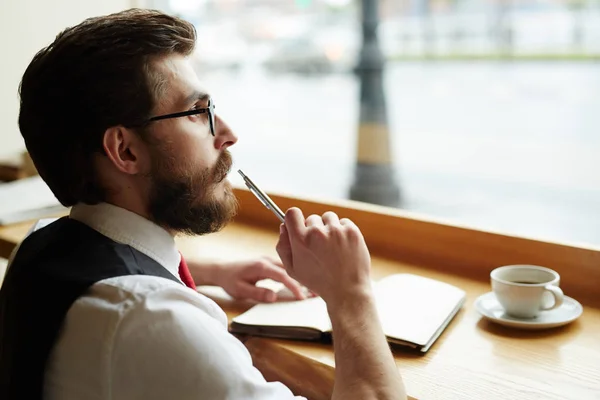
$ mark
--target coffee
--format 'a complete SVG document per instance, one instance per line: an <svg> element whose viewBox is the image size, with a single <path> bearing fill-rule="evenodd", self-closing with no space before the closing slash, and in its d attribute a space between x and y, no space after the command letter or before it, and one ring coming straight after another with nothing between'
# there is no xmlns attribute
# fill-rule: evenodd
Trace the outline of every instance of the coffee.
<svg viewBox="0 0 600 400"><path fill-rule="evenodd" d="M504 309L506 313L518 318L534 318L542 311L547 311L560 307L563 302L564 296L561 290L558 286L560 281L559 274L550 269L538 266L528 265L513 265L496 268L492 271L490 276L493 290L498 301ZM549 303L549 294L554 298L554 304Z"/></svg>

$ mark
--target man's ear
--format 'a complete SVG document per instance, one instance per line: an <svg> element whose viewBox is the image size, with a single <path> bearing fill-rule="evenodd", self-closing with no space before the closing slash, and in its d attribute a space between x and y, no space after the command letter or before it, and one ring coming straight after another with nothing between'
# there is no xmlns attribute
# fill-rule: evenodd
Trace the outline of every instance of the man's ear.
<svg viewBox="0 0 600 400"><path fill-rule="evenodd" d="M103 148L108 158L119 171L127 174L134 175L145 171L148 164L149 156L147 146L135 132L122 126L115 126L107 129L104 134L103 139Z"/></svg>

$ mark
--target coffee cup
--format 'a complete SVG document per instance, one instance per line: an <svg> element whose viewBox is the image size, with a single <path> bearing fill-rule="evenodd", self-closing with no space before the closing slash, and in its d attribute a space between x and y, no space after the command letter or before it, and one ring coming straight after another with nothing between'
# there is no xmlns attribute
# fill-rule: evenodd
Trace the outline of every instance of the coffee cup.
<svg viewBox="0 0 600 400"><path fill-rule="evenodd" d="M492 287L498 301L508 315L520 318L534 318L542 311L552 310L561 306L565 296L559 287L560 277L558 273L548 268L531 265L510 265L500 267L493 270L490 275Z"/></svg>

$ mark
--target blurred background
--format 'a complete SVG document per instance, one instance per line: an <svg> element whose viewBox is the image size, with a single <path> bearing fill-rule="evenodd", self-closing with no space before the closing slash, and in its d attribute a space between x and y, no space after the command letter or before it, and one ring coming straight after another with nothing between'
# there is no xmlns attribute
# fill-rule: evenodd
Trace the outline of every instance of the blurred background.
<svg viewBox="0 0 600 400"><path fill-rule="evenodd" d="M212 94L219 113L239 135L239 142L232 150L237 168L241 168L266 191L327 200L362 199L375 173L385 175L379 186L384 201L368 200L425 216L478 228L554 241L600 244L600 0L145 0L112 0L101 4L62 0L62 4L79 10L72 19L133 6L156 8L182 17L196 24L199 39L194 63L202 81ZM18 80L33 51L12 74ZM44 37L46 44L66 23L61 26ZM50 16L59 12L53 7L42 5ZM20 6L24 14L42 11ZM235 173L231 175L232 182L242 184ZM363 7L376 12L363 14ZM362 41L366 31L368 46Z"/></svg>
<svg viewBox="0 0 600 400"><path fill-rule="evenodd" d="M400 193L398 207L413 212L481 228L553 240L600 243L600 84L600 1L410 0L372 0L378 4L378 43L385 60L383 85L394 177ZM201 77L213 94L219 114L231 124L241 138L233 149L237 165L267 190L323 199L351 199L350 187L355 183L360 112L360 76L355 73L362 44L362 0L156 0L152 6L184 17L197 25L199 38L196 65Z"/></svg>

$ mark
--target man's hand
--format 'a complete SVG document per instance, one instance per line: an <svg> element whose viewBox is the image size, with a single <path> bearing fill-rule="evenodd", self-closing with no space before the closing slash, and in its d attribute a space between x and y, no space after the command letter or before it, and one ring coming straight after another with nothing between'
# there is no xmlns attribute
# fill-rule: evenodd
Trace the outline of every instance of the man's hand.
<svg viewBox="0 0 600 400"><path fill-rule="evenodd" d="M327 310L331 321L335 359L335 378L332 399L355 400L371 399L406 400L405 389L379 320L370 280L371 260L364 238L356 225L347 219L340 219L334 212L326 212L322 216L312 215L305 219L302 211L297 208L291 208L286 212L285 221L281 228L277 251L290 275L320 295L327 305Z"/></svg>
<svg viewBox="0 0 600 400"><path fill-rule="evenodd" d="M369 295L371 290L370 277L370 255L361 232L353 222L344 218L340 220L334 212L326 212L323 216L312 215L305 219L302 211L297 208L292 208L286 212L285 223L281 225L280 237L277 246L277 251L290 275L294 277L321 296L331 306L348 296L355 296L363 293Z"/></svg>
<svg viewBox="0 0 600 400"><path fill-rule="evenodd" d="M292 293L296 299L300 300L305 298L302 287L298 282L289 276L280 260L272 257L263 257L251 260L211 263L204 263L192 260L188 263L194 280L200 285L214 285L222 287L228 294L237 299L248 299L263 302L273 302L277 300L277 294L270 289L256 286L257 281L268 279L283 283Z"/></svg>

